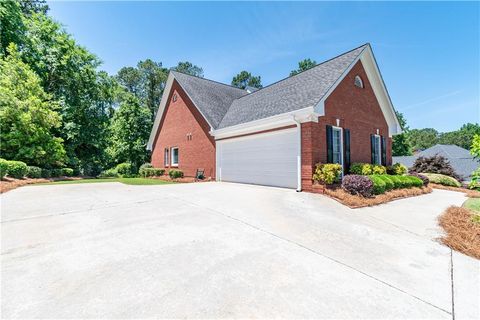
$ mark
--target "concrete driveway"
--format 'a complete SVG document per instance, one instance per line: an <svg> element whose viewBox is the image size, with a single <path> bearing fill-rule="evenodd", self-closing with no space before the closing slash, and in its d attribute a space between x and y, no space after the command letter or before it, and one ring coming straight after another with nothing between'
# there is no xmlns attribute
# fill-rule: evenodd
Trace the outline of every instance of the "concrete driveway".
<svg viewBox="0 0 480 320"><path fill-rule="evenodd" d="M372 208L351 210L326 197L284 189L225 183L211 183L146 186L129 186L118 183L89 184L22 187L1 196L1 261L2 318L141 318L154 317L183 318L419 318L479 318L479 261L450 250L436 241L440 231L436 225L436 218L448 205L459 205L466 199L462 194L437 190L428 195L398 201Z"/></svg>

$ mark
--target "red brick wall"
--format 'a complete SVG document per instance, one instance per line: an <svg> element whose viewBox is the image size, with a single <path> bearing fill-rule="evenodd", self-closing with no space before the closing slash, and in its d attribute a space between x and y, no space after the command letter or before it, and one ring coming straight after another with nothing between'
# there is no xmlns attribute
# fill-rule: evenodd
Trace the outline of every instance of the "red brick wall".
<svg viewBox="0 0 480 320"><path fill-rule="evenodd" d="M206 121L181 87L174 81L170 95L159 128L153 147L151 161L154 167L165 167L164 162L164 148L179 147L179 161L178 169L182 170L186 176L195 176L196 170L200 168L205 169L205 176L215 178L215 142L213 138L209 133L210 127ZM177 95L177 99L174 103L172 98L175 93ZM191 134L192 140L187 140L187 134Z"/></svg>
<svg viewBox="0 0 480 320"><path fill-rule="evenodd" d="M311 191L311 181L314 165L319 162L327 162L326 135L326 125L336 125L336 119L340 119L340 127L350 129L351 162L371 162L371 156L370 135L376 133L376 129L379 129L379 134L387 138L387 163L391 164L391 141L388 137L388 128L387 124L360 60L325 101L325 116L319 117L318 122L302 123L302 188L306 191ZM359 88L354 85L354 79L356 75L360 76L364 84L364 88Z"/></svg>

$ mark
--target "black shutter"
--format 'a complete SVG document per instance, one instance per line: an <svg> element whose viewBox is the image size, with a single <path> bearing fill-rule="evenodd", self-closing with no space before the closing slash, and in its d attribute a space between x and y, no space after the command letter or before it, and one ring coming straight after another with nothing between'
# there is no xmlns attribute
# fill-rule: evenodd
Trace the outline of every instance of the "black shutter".
<svg viewBox="0 0 480 320"><path fill-rule="evenodd" d="M344 138L344 168L345 172L348 172L350 165L351 160L350 159L350 130L348 129L343 129L344 135L343 140Z"/></svg>
<svg viewBox="0 0 480 320"><path fill-rule="evenodd" d="M371 163L374 164L375 164L376 155L375 152L375 135L371 134L370 136L371 144Z"/></svg>
<svg viewBox="0 0 480 320"><path fill-rule="evenodd" d="M327 154L327 163L332 163L333 161L333 133L332 126L328 125L326 127L326 136Z"/></svg>
<svg viewBox="0 0 480 320"><path fill-rule="evenodd" d="M386 166L387 162L387 157L386 153L387 147L386 138L383 136L381 136L381 143L382 161L382 165Z"/></svg>

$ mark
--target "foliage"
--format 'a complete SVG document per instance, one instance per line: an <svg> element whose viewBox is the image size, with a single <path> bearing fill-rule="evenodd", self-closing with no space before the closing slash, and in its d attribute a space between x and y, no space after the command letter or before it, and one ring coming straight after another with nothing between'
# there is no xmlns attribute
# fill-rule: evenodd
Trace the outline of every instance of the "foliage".
<svg viewBox="0 0 480 320"><path fill-rule="evenodd" d="M123 162L125 163L121 163L116 166L115 169L118 174L118 176L123 177L131 177L135 176L135 172L134 168L132 164L128 162Z"/></svg>
<svg viewBox="0 0 480 320"><path fill-rule="evenodd" d="M0 2L0 57L3 56L8 55L7 49L10 44L13 43L17 45L22 44L24 37L25 28L22 16L22 10L19 2L12 0L5 0Z"/></svg>
<svg viewBox="0 0 480 320"><path fill-rule="evenodd" d="M421 173L429 179L431 183L441 184L441 185L457 187L461 187L461 183L457 180L454 178L450 176L436 173Z"/></svg>
<svg viewBox="0 0 480 320"><path fill-rule="evenodd" d="M36 166L27 166L26 176L29 178L41 178L42 174L41 175L42 171L41 168Z"/></svg>
<svg viewBox="0 0 480 320"><path fill-rule="evenodd" d="M41 184L42 185L53 185L76 184L88 184L92 183L117 182L122 183L128 185L157 185L170 184L174 182L158 179L136 178L121 178L115 177L113 178L107 177L105 178L96 178L82 179L68 180L58 181Z"/></svg>
<svg viewBox="0 0 480 320"><path fill-rule="evenodd" d="M60 168L50 169L51 175L53 177L59 177L63 176L63 170Z"/></svg>
<svg viewBox="0 0 480 320"><path fill-rule="evenodd" d="M422 187L424 184L420 177L412 176L385 175L371 175L367 176L373 181L373 186L374 194L381 194L387 191L394 189L398 189L416 187Z"/></svg>
<svg viewBox="0 0 480 320"><path fill-rule="evenodd" d="M423 186L427 187L430 181L428 177L423 174L421 174L414 172L412 172L408 175L415 177L416 177L422 180Z"/></svg>
<svg viewBox="0 0 480 320"><path fill-rule="evenodd" d="M376 165L372 165L372 172L373 174L377 174L381 175L382 174L386 174L386 167L381 165L375 164Z"/></svg>
<svg viewBox="0 0 480 320"><path fill-rule="evenodd" d="M472 172L471 176L471 180L468 186L469 188L475 190L480 191L480 167L476 169L476 170Z"/></svg>
<svg viewBox="0 0 480 320"><path fill-rule="evenodd" d="M361 175L350 174L343 177L342 182L342 188L349 193L353 195L359 195L365 197L371 197L373 192L373 184L372 180L365 176Z"/></svg>
<svg viewBox="0 0 480 320"><path fill-rule="evenodd" d="M392 143L392 155L395 156L408 156L412 155L411 147L406 133L400 133L402 134L395 135L393 136Z"/></svg>
<svg viewBox="0 0 480 320"><path fill-rule="evenodd" d="M480 134L475 134L477 135L474 135L470 149L470 153L477 159L480 159Z"/></svg>
<svg viewBox="0 0 480 320"><path fill-rule="evenodd" d="M420 157L416 159L413 165L410 169L411 171L419 173L437 173L450 176L458 180L459 178L452 167L447 159L442 156L437 155L430 157Z"/></svg>
<svg viewBox="0 0 480 320"><path fill-rule="evenodd" d="M375 175L373 176L377 177L385 183L385 191L389 191L395 188L395 184L391 178L387 175L386 174L383 174L379 175Z"/></svg>
<svg viewBox="0 0 480 320"><path fill-rule="evenodd" d="M454 131L440 134L438 143L443 144L451 144L456 145L468 150L471 146L475 135L480 135L480 125L477 123L468 123L463 125L459 130Z"/></svg>
<svg viewBox="0 0 480 320"><path fill-rule="evenodd" d="M150 111L146 108L141 106L137 98L126 92L119 109L115 113L111 122L110 131L111 132L110 141L107 151L108 154L115 163L128 162L132 164L134 168L137 168L149 158L149 154L146 149L146 146L152 125Z"/></svg>
<svg viewBox="0 0 480 320"><path fill-rule="evenodd" d="M61 171L62 169L62 174L63 176L72 177L74 174L74 170L71 168L62 168Z"/></svg>
<svg viewBox="0 0 480 320"><path fill-rule="evenodd" d="M172 169L174 170L169 170L169 172L168 173L171 179L183 178L184 176L184 175L183 171L179 170Z"/></svg>
<svg viewBox="0 0 480 320"><path fill-rule="evenodd" d="M369 175L373 173L373 167L371 164L367 163L353 163L350 167L350 171L348 171L352 174L363 175Z"/></svg>
<svg viewBox="0 0 480 320"><path fill-rule="evenodd" d="M408 170L406 166L400 163L396 163L391 166L387 166L387 173L391 175L402 175L406 174Z"/></svg>
<svg viewBox="0 0 480 320"><path fill-rule="evenodd" d="M373 193L377 195L379 194L383 194L386 190L386 184L383 179L376 175L369 175L371 176L367 176L372 180L373 184Z"/></svg>
<svg viewBox="0 0 480 320"><path fill-rule="evenodd" d="M323 184L328 184L326 185L332 184L336 182L340 179L342 171L342 167L340 164L336 164L330 163L325 164L317 163L316 166L313 176L313 180Z"/></svg>
<svg viewBox="0 0 480 320"><path fill-rule="evenodd" d="M26 162L10 160L12 161L7 161L7 172L8 176L19 179L24 177L27 172L27 166Z"/></svg>
<svg viewBox="0 0 480 320"><path fill-rule="evenodd" d="M139 171L139 175L142 177L154 177L163 176L165 172L165 169L157 168L141 168Z"/></svg>
<svg viewBox="0 0 480 320"><path fill-rule="evenodd" d="M203 68L200 67L192 64L191 62L186 61L184 62L178 62L177 66L171 68L171 70L173 70L187 74L194 76L203 78L204 74L203 72Z"/></svg>
<svg viewBox="0 0 480 320"><path fill-rule="evenodd" d="M9 55L4 59L0 59L0 119L1 125L0 146L1 154L7 158L24 161L36 165L60 165L65 159L65 151L62 144L63 140L54 136L54 131L61 125L61 117L57 111L59 107L58 103L52 100L52 96L44 92L38 77L21 59L15 45L11 44L8 49Z"/></svg>
<svg viewBox="0 0 480 320"><path fill-rule="evenodd" d="M318 63L314 60L310 60L312 59L308 58L298 62L298 69L293 70L290 72L290 76L292 76L304 71L305 71L316 66L317 64Z"/></svg>
<svg viewBox="0 0 480 320"><path fill-rule="evenodd" d="M0 158L0 179L4 179L3 178L8 172L8 161L2 158Z"/></svg>
<svg viewBox="0 0 480 320"><path fill-rule="evenodd" d="M244 71L242 71L234 77L233 78L231 83L232 85L241 89L245 89L247 86L257 88L262 88L261 80L261 76L252 76L251 72Z"/></svg>
<svg viewBox="0 0 480 320"><path fill-rule="evenodd" d="M46 0L19 0L20 7L22 11L25 15L29 15L33 13L41 13L46 14L50 7L46 4Z"/></svg>
<svg viewBox="0 0 480 320"><path fill-rule="evenodd" d="M52 176L52 174L51 169L42 168L41 171L41 177L44 178L51 178Z"/></svg>
<svg viewBox="0 0 480 320"><path fill-rule="evenodd" d="M115 168L111 168L106 170L105 170L100 173L99 176L99 177L104 178L113 177L117 177L119 176L117 170Z"/></svg>

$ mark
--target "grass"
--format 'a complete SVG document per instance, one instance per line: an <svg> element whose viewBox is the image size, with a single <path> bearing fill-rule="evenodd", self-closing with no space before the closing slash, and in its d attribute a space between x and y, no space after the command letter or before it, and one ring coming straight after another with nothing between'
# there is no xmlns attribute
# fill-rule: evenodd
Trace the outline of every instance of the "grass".
<svg viewBox="0 0 480 320"><path fill-rule="evenodd" d="M470 198L464 202L462 206L463 207L477 212L480 213L480 198Z"/></svg>
<svg viewBox="0 0 480 320"><path fill-rule="evenodd" d="M451 206L439 217L439 224L445 231L445 235L440 239L443 243L453 249L461 252L467 255L480 259L480 225L478 217L479 215L472 210L466 208Z"/></svg>
<svg viewBox="0 0 480 320"><path fill-rule="evenodd" d="M140 178L93 178L89 179L68 180L43 183L37 185L49 185L72 184L78 184L93 183L114 182L118 182L129 185L155 185L170 184L174 182L172 182L158 179Z"/></svg>

